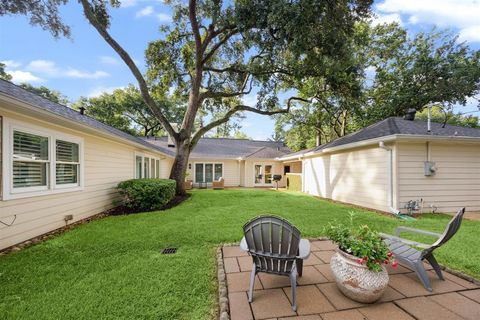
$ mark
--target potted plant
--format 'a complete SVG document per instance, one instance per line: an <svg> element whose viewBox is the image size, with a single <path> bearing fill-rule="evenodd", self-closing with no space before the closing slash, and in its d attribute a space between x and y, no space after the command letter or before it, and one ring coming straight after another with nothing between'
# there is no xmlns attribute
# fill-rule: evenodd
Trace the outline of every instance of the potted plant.
<svg viewBox="0 0 480 320"><path fill-rule="evenodd" d="M188 178L190 174L187 170L185 173L185 179L184 186L185 190L191 190L193 187L193 180L189 179Z"/></svg>
<svg viewBox="0 0 480 320"><path fill-rule="evenodd" d="M330 266L338 287L345 295L353 300L363 303L372 303L379 299L388 285L389 277L385 266L391 262L393 268L397 267L397 262L393 260L392 254L382 240L377 232L364 225L355 227L352 222L349 226L341 224L333 225L331 224L325 228L325 233L332 241L338 245L338 249L331 259Z"/></svg>

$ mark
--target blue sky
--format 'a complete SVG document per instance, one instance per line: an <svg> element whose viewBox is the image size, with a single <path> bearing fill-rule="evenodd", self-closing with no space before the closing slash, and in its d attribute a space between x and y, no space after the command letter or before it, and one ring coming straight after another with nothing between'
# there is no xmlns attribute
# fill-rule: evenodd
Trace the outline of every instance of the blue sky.
<svg viewBox="0 0 480 320"><path fill-rule="evenodd" d="M62 38L55 41L49 33L37 27L30 26L26 17L0 17L0 61L6 63L8 72L12 74L14 82L29 82L34 85L43 85L61 92L72 100L76 100L81 96L95 96L104 91L108 92L135 82L129 71L110 48L86 21L81 12L80 5L75 1L62 8L61 12L64 19L72 28L72 40ZM433 26L450 29L459 33L461 41L467 41L472 48L480 50L480 0L383 0L374 2L374 10L377 15L375 23L397 21L411 32L422 30L430 30ZM158 26L171 21L171 11L160 1L136 0L123 1L122 7L113 11L111 34L119 41L135 60L138 66L144 67L144 50L148 42L159 37ZM248 113L246 118L242 123L242 131L254 139L267 139L273 132L274 121L267 117ZM463 112L477 110L475 105L473 103L460 110ZM254 100L254 96L244 98L248 101Z"/></svg>

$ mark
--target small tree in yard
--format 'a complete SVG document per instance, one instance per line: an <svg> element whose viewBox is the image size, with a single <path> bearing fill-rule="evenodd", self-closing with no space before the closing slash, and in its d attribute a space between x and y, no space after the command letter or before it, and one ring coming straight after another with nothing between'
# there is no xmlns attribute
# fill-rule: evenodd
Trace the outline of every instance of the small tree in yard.
<svg viewBox="0 0 480 320"><path fill-rule="evenodd" d="M120 0L79 0L88 21L126 64L136 79L143 99L151 111L175 142L177 154L169 177L177 181L177 194L184 193L184 177L190 153L200 138L210 130L225 123L237 113L245 111L266 115L271 115L288 112L292 104L303 99L289 94L292 84L308 77L322 78L331 70L349 58L348 44L356 22L369 16L372 0L344 0L334 1L312 0L289 1L275 0L268 1L254 0L221 1L213 0L166 1L174 11L172 25L161 27L162 36L149 44L146 53L148 69L145 77L128 54L109 32L110 20L109 8L119 6ZM152 96L158 96L166 99L170 96L181 102L175 106L183 109L184 118L177 131L170 124L165 108L156 103ZM196 126L196 116L208 106L222 106L223 114L214 118L210 123ZM253 88L257 93L257 102L249 106L242 102L242 97L252 92ZM282 105L280 97L287 101Z"/></svg>

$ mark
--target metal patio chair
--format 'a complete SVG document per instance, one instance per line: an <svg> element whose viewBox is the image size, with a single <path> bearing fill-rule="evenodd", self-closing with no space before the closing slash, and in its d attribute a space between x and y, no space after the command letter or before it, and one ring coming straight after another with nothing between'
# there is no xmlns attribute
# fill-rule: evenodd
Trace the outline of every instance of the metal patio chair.
<svg viewBox="0 0 480 320"><path fill-rule="evenodd" d="M423 260L427 260L433 268L439 279L444 280L441 270L433 254L434 250L440 247L453 237L460 227L465 210L465 208L461 208L455 215L448 224L442 234L432 232L418 229L401 226L397 227L395 232L395 236L381 233L381 237L384 238L385 243L393 253L396 260L414 270L425 288L429 291L433 291L427 273L423 264ZM436 242L430 245L408 240L400 237L400 232L409 232L431 236L438 238ZM422 251L416 249L415 247L423 249Z"/></svg>
<svg viewBox="0 0 480 320"><path fill-rule="evenodd" d="M259 272L289 276L291 285L292 295L292 309L296 312L296 283L297 275L301 276L303 265L303 259L307 259L310 254L310 244L308 240L300 238L300 231L286 220L277 216L269 215L265 215L253 219L246 223L243 228L244 232L244 237L241 242L240 246L242 250L249 252L253 260L253 266L251 274L248 298L251 303L253 300L253 292L255 277Z"/></svg>

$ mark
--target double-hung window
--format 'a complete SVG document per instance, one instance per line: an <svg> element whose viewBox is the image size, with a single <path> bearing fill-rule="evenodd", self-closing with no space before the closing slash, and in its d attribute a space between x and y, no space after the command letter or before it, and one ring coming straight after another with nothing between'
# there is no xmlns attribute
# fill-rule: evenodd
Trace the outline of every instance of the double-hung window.
<svg viewBox="0 0 480 320"><path fill-rule="evenodd" d="M48 179L50 163L49 150L49 140L48 136L43 136L15 130L13 131L12 182L13 188L19 190L47 190L49 186Z"/></svg>
<svg viewBox="0 0 480 320"><path fill-rule="evenodd" d="M143 154L137 153L135 156L135 179L146 178L160 178L160 159Z"/></svg>
<svg viewBox="0 0 480 320"><path fill-rule="evenodd" d="M3 150L2 155L5 166L3 181L4 190L3 195L4 200L78 190L82 187L83 183L81 176L82 170L82 158L83 142L81 138L4 118L3 139Z"/></svg>
<svg viewBox="0 0 480 320"><path fill-rule="evenodd" d="M56 140L56 185L69 186L78 186L79 180L79 170L80 166L79 157L79 145L80 144L61 140Z"/></svg>

